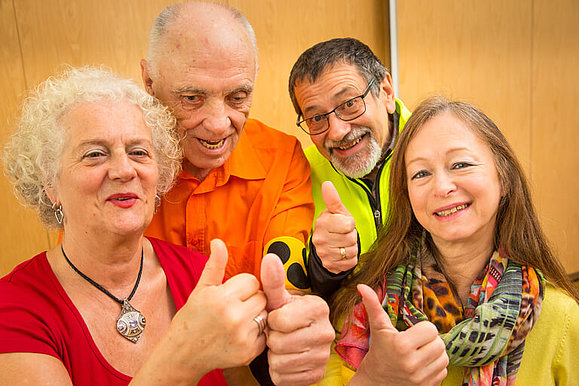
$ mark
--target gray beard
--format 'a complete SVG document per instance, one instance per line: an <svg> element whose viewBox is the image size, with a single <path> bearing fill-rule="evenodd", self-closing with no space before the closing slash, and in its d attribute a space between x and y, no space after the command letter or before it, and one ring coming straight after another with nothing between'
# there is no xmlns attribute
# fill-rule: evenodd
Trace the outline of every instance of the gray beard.
<svg viewBox="0 0 579 386"><path fill-rule="evenodd" d="M330 154L330 159L335 168L350 178L361 178L371 173L382 157L382 150L370 131L366 134L369 135L369 143L367 147L354 155L346 158L337 157L332 151ZM350 141L347 140L342 140L346 143Z"/></svg>

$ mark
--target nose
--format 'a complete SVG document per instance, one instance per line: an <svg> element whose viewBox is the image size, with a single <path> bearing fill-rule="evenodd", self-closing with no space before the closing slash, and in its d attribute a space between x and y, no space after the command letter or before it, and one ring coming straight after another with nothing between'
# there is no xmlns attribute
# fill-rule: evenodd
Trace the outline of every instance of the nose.
<svg viewBox="0 0 579 386"><path fill-rule="evenodd" d="M109 170L109 177L113 180L119 180L126 181L130 180L136 176L136 171L132 163L127 154L123 152L122 154L116 155L111 159Z"/></svg>
<svg viewBox="0 0 579 386"><path fill-rule="evenodd" d="M216 102L207 105L205 109L205 113L206 115L203 120L203 127L217 137L223 136L227 131L231 125L231 121L228 113L228 109L224 102L225 101L214 101Z"/></svg>
<svg viewBox="0 0 579 386"><path fill-rule="evenodd" d="M456 185L451 175L445 172L437 172L434 177L434 191L436 195L441 197L445 197L449 196L452 192L456 191Z"/></svg>
<svg viewBox="0 0 579 386"><path fill-rule="evenodd" d="M349 133L351 129L351 127L349 123L338 118L334 112L328 116L328 123L329 127L328 131L327 138L333 141L339 141L343 139L345 135Z"/></svg>

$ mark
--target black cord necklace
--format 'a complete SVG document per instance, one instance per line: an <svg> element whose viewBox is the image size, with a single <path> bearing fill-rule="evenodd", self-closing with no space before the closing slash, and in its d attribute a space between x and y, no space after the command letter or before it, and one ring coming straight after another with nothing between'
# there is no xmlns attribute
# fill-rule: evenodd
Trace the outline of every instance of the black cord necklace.
<svg viewBox="0 0 579 386"><path fill-rule="evenodd" d="M140 281L143 268L143 249L141 252L141 256L140 267L137 279L130 295L122 300L120 300L99 284L83 273L70 261L61 243L61 250L66 260L76 273L78 273L81 277L122 306L120 315L117 320L117 331L124 337L136 344L143 332L146 324L146 320L143 314L132 306L129 302L134 295L138 287Z"/></svg>

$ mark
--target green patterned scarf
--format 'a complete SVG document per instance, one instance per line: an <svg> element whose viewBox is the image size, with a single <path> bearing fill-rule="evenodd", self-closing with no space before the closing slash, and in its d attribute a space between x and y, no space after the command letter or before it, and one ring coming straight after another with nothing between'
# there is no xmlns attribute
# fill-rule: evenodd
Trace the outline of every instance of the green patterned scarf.
<svg viewBox="0 0 579 386"><path fill-rule="evenodd" d="M421 321L428 320L436 325L445 344L451 365L465 367L463 385L514 385L524 349L524 340L538 318L542 304L544 280L538 271L511 261L499 252L494 253L480 276L473 282L467 303L463 308L457 305L449 285L435 264L425 266L423 271L421 264L422 260L412 256L408 264L398 266L385 280L382 288L386 288L386 298L381 290L377 291L384 307L397 329L403 330ZM347 331L338 342L335 350L349 363L357 369L368 349L369 331L366 314L361 303L355 307L352 318L345 320L352 325L342 331Z"/></svg>

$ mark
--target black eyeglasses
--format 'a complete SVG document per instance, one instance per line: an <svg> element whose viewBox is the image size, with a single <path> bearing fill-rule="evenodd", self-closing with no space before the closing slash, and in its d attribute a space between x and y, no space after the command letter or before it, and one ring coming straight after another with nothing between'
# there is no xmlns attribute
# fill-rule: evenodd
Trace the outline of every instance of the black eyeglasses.
<svg viewBox="0 0 579 386"><path fill-rule="evenodd" d="M365 90L363 94L347 100L334 108L333 110L327 113L315 115L300 121L300 115L297 116L296 125L299 127L309 135L317 135L326 132L329 128L329 115L335 113L338 118L344 121L350 121L359 117L365 113L366 109L366 105L364 99L367 95L376 79L372 79Z"/></svg>

